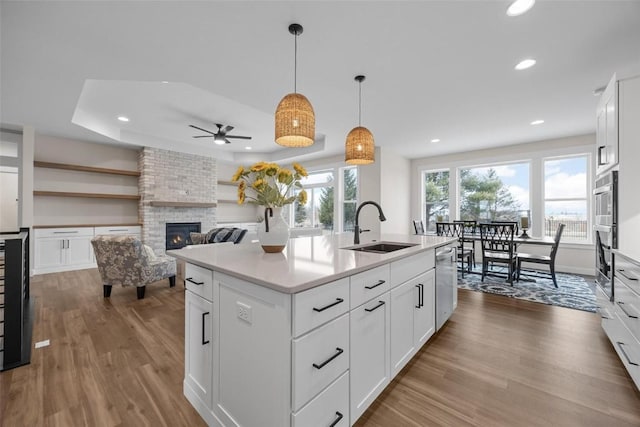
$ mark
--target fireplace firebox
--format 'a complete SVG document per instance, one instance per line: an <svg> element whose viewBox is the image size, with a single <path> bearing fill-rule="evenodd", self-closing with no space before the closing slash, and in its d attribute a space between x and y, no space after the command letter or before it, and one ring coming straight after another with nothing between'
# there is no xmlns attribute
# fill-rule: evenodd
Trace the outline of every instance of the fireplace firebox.
<svg viewBox="0 0 640 427"><path fill-rule="evenodd" d="M193 222L191 223L166 223L166 249L179 249L191 243L190 234L192 232L201 232L201 222Z"/></svg>

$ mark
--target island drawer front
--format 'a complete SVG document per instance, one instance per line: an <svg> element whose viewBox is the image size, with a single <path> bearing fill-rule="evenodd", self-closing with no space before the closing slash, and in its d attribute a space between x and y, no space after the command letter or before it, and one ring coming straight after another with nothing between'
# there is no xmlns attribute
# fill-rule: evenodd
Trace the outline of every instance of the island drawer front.
<svg viewBox="0 0 640 427"><path fill-rule="evenodd" d="M414 277L435 267L435 250L431 249L393 262L390 265L390 274L391 288L399 285Z"/></svg>
<svg viewBox="0 0 640 427"><path fill-rule="evenodd" d="M321 327L293 341L292 367L293 387L293 399L292 406L294 411L299 409L349 368L349 314L347 313Z"/></svg>
<svg viewBox="0 0 640 427"><path fill-rule="evenodd" d="M310 330L325 323L342 314L346 313L349 309L349 278L343 278L331 283L319 286L300 293L294 294L293 301L293 316L294 320L293 329L293 335L297 337Z"/></svg>
<svg viewBox="0 0 640 427"><path fill-rule="evenodd" d="M627 260L626 257L616 254L615 257L615 270L614 275L615 287L620 282L624 283L627 287L640 296L640 268Z"/></svg>
<svg viewBox="0 0 640 427"><path fill-rule="evenodd" d="M185 284L187 289L204 298L210 301L213 301L213 273L212 271L190 263L186 263L185 268Z"/></svg>
<svg viewBox="0 0 640 427"><path fill-rule="evenodd" d="M626 286L620 283L616 283L615 288L615 310L620 318L636 339L640 341L640 297L632 291Z"/></svg>
<svg viewBox="0 0 640 427"><path fill-rule="evenodd" d="M390 272L389 265L387 264L351 276L350 281L350 289L351 307L352 309L377 296L390 290Z"/></svg>
<svg viewBox="0 0 640 427"><path fill-rule="evenodd" d="M101 226L99 227L95 227L95 235L135 235L140 236L141 232L141 226Z"/></svg>
<svg viewBox="0 0 640 427"><path fill-rule="evenodd" d="M349 426L349 372L345 372L343 375L308 404L296 413L292 414L292 427L325 426L329 426L344 427Z"/></svg>

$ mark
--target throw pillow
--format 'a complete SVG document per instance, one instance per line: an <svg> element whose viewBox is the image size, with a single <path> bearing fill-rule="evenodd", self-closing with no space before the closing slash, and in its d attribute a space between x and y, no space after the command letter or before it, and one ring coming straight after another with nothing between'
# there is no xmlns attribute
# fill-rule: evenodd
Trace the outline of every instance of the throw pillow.
<svg viewBox="0 0 640 427"><path fill-rule="evenodd" d="M204 233L190 232L190 236L191 244L195 245L207 243L208 241L207 236L208 235Z"/></svg>
<svg viewBox="0 0 640 427"><path fill-rule="evenodd" d="M143 248L144 252L149 260L154 260L156 259L156 255L155 253L151 247L147 245L143 245Z"/></svg>

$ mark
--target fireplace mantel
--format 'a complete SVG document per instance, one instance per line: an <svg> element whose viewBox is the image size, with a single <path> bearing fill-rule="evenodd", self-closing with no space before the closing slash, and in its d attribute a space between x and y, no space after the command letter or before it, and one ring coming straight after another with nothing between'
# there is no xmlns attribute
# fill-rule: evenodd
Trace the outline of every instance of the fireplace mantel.
<svg viewBox="0 0 640 427"><path fill-rule="evenodd" d="M217 207L217 203L213 202L191 202L169 201L165 201L159 200L161 201L153 201L149 202L149 206L160 207L185 207L202 208L206 208Z"/></svg>

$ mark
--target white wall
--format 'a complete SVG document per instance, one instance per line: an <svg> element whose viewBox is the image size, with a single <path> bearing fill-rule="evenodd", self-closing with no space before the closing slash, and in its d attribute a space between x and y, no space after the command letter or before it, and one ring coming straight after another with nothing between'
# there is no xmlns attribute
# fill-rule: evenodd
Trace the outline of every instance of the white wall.
<svg viewBox="0 0 640 427"><path fill-rule="evenodd" d="M0 232L7 232L16 231L19 229L18 222L18 190L19 180L17 167L12 171L7 168L4 170L0 171Z"/></svg>
<svg viewBox="0 0 640 427"><path fill-rule="evenodd" d="M542 207L536 201L541 199L544 178L540 172L541 168L537 167L544 158L583 153L590 153L592 157L591 170L594 170L593 159L595 148L595 134L582 135L535 142L491 149L479 150L427 158L416 159L411 161L411 194L415 196L411 201L411 218L421 218L421 189L422 171L449 169L451 176L455 176L455 170L460 167L466 167L517 161L531 161L532 167L532 174L530 186L532 205L533 228L532 232L534 236L542 236L542 225L535 219L540 216ZM593 275L595 270L595 250L593 244L571 244L561 243L556 262L556 268L560 271L589 275ZM521 250L533 253L548 254L548 248L540 248L531 245L523 246ZM457 210L456 201L453 193L454 189L450 189L450 208L454 215ZM589 183L588 194L591 194L591 183Z"/></svg>
<svg viewBox="0 0 640 427"><path fill-rule="evenodd" d="M375 147L375 162L371 164L367 165L358 166L359 182L359 203L366 201L373 201L379 203L383 209L387 218L391 217L391 213L383 202L382 197L381 177L382 173L381 156L381 151L380 147ZM361 211L359 217L359 225L361 229L367 229L371 230L369 234L362 235L361 240L366 241L371 240L369 236L375 236L376 239L380 234L382 229L377 210L374 206L366 206Z"/></svg>
<svg viewBox="0 0 640 427"><path fill-rule="evenodd" d="M381 232L385 233L400 234L413 233L413 227L410 221L411 181L411 177L410 160L403 157L388 149L382 149L380 158L381 178L380 182L382 206L387 220L381 224Z"/></svg>

